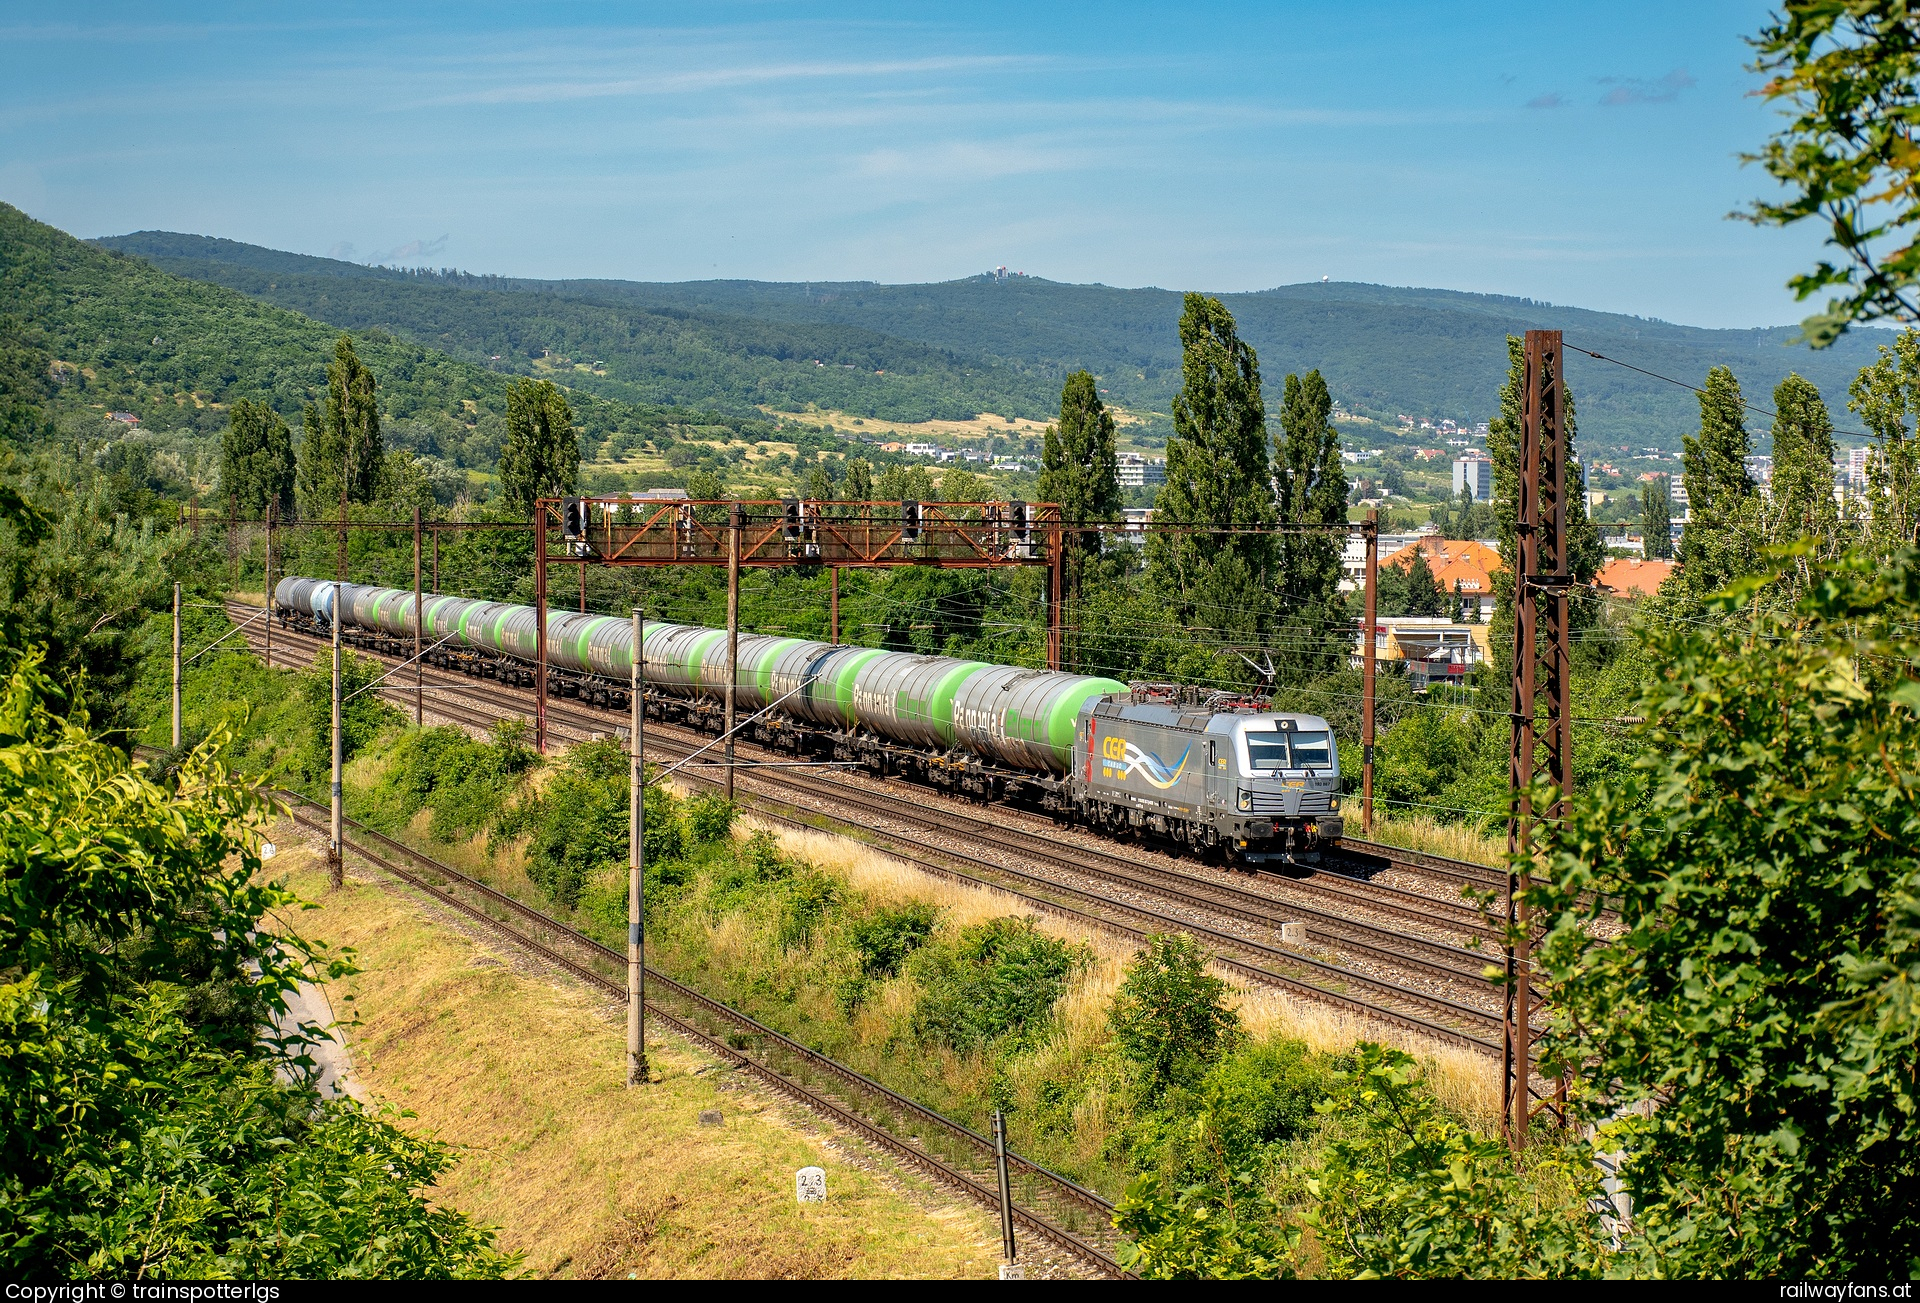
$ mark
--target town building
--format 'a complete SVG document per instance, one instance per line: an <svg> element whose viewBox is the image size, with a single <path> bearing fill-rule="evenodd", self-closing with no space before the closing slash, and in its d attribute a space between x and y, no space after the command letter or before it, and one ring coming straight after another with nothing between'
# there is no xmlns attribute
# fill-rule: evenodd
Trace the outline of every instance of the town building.
<svg viewBox="0 0 1920 1303"><path fill-rule="evenodd" d="M1453 466L1453 495L1457 499L1464 489L1470 491L1473 501L1484 502L1491 501L1493 473L1491 460L1484 456L1467 455L1456 459Z"/></svg>
<svg viewBox="0 0 1920 1303"><path fill-rule="evenodd" d="M1121 488L1137 488L1163 484L1166 480L1166 461L1165 457L1145 458L1137 454L1121 453L1117 460L1117 482Z"/></svg>
<svg viewBox="0 0 1920 1303"><path fill-rule="evenodd" d="M1424 553L1444 600L1465 599L1483 621L1491 618L1495 603L1492 576L1503 568L1498 551L1488 544L1477 541L1444 540L1432 535L1416 540L1383 557L1379 565L1410 569L1415 552Z"/></svg>
<svg viewBox="0 0 1920 1303"><path fill-rule="evenodd" d="M1630 600L1653 595L1675 571L1676 563L1667 560L1630 558L1615 558L1608 561L1596 575L1596 584L1616 596Z"/></svg>
<svg viewBox="0 0 1920 1303"><path fill-rule="evenodd" d="M1416 690L1424 690L1437 682L1461 683L1471 667L1490 660L1489 627L1484 624L1459 624L1443 617L1397 617L1377 617L1373 631L1377 668L1403 668ZM1355 640L1349 663L1356 669L1364 664L1366 633L1363 621L1357 621Z"/></svg>

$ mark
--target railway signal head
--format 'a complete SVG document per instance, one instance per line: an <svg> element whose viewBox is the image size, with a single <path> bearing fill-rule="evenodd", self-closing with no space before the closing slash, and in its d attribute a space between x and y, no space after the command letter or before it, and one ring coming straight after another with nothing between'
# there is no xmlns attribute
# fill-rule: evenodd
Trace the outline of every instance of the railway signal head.
<svg viewBox="0 0 1920 1303"><path fill-rule="evenodd" d="M902 517L902 538L906 543L919 542L922 523L922 504L917 501L903 501L901 505Z"/></svg>
<svg viewBox="0 0 1920 1303"><path fill-rule="evenodd" d="M587 512L585 500L577 496L563 499L562 521L564 538L575 540L585 538L587 531Z"/></svg>

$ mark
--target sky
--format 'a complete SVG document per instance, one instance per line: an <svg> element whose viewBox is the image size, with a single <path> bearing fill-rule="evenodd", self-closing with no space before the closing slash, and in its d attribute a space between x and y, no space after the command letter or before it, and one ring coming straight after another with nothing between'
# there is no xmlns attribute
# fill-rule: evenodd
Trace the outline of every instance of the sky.
<svg viewBox="0 0 1920 1303"><path fill-rule="evenodd" d="M1231 292L1325 278L1506 294L1706 326L1782 325L1808 315L1783 286L1819 254L1817 229L1762 230L1726 217L1772 184L1738 156L1760 147L1778 120L1745 67L1769 6L1740 0L1535 5L1457 3L851 3L399 5L35 4L0 0L0 199L81 237L160 229L215 235L304 253L531 277L941 281L1004 266L1054 280Z"/></svg>

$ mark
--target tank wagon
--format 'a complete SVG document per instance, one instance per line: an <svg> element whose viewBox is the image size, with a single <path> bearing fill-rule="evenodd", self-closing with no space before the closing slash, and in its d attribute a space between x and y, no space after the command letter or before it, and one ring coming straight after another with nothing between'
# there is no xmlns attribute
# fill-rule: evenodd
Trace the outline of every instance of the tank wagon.
<svg viewBox="0 0 1920 1303"><path fill-rule="evenodd" d="M900 774L977 798L1026 804L1121 837L1149 836L1252 863L1311 859L1342 832L1338 754L1327 721L1317 716L1272 711L1262 702L1171 685L1131 685L1105 678L741 632L735 702L743 736L773 749L854 763L877 775ZM423 596L423 628L431 664L530 687L537 634L534 608L431 594ZM722 731L727 639L724 630L648 621L642 636L647 715L716 734ZM548 609L549 694L627 710L633 651L630 618ZM342 583L339 597L342 642L399 655L412 651L412 591ZM331 633L334 582L288 576L274 590L275 614L284 625Z"/></svg>

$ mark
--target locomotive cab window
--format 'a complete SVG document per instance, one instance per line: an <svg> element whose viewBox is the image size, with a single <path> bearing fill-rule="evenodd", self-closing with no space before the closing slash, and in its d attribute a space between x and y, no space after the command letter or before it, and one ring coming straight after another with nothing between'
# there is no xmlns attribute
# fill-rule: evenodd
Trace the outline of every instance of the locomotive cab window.
<svg viewBox="0 0 1920 1303"><path fill-rule="evenodd" d="M1292 735L1293 768L1329 768L1333 763L1330 735L1324 732L1297 732Z"/></svg>
<svg viewBox="0 0 1920 1303"><path fill-rule="evenodd" d="M1254 770L1289 768L1288 735L1277 732L1249 732L1245 734L1249 767Z"/></svg>

